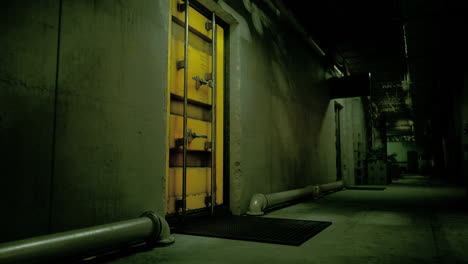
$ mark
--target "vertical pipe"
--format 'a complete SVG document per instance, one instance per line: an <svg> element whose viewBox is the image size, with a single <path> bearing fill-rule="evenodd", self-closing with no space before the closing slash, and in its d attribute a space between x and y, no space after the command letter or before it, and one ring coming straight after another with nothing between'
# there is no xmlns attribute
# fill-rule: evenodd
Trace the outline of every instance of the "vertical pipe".
<svg viewBox="0 0 468 264"><path fill-rule="evenodd" d="M212 14L212 119L211 144L211 215L214 215L214 209L216 201L215 193L216 175L216 68L217 70L216 62L217 58L216 53L216 42L217 44L216 35L216 15L214 11Z"/></svg>
<svg viewBox="0 0 468 264"><path fill-rule="evenodd" d="M182 217L185 217L186 211L187 177L187 153L188 139L187 130L188 132L187 123L187 115L188 93L188 52L189 44L188 40L189 36L189 9L190 7L189 0L186 0L185 17L185 36L184 59L185 64L184 67L184 99L183 130L183 161L182 184Z"/></svg>

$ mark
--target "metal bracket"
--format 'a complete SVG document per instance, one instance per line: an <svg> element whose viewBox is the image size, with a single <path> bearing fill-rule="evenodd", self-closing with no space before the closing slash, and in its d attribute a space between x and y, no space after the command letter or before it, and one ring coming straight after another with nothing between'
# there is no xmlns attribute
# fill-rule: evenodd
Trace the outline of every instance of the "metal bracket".
<svg viewBox="0 0 468 264"><path fill-rule="evenodd" d="M212 29L213 28L212 23L211 21L207 21L205 24L205 29L208 31Z"/></svg>
<svg viewBox="0 0 468 264"><path fill-rule="evenodd" d="M205 142L205 147L204 145L205 150L211 149L212 147L212 142L207 142L209 141Z"/></svg>
<svg viewBox="0 0 468 264"><path fill-rule="evenodd" d="M175 209L177 213L182 207L183 209L183 206L184 200L176 200L175 203Z"/></svg>
<svg viewBox="0 0 468 264"><path fill-rule="evenodd" d="M175 139L175 147L177 148L181 148L181 147L183 148L184 143L184 139L182 138L177 138L179 139Z"/></svg>
<svg viewBox="0 0 468 264"><path fill-rule="evenodd" d="M186 8L186 3L178 3L177 6L177 11L180 12L185 12Z"/></svg>
<svg viewBox="0 0 468 264"><path fill-rule="evenodd" d="M193 130L189 129L187 131L187 143L191 143L194 139L199 138L208 138L208 136L206 135L197 134L197 133L191 131ZM183 138L179 138L175 140L175 142L176 148L183 147L184 143L184 139Z"/></svg>
<svg viewBox="0 0 468 264"><path fill-rule="evenodd" d="M200 138L209 138L207 137L209 136L205 135L198 134L194 132L193 133L191 129L188 129L187 134L188 134L188 138L193 138L191 139Z"/></svg>
<svg viewBox="0 0 468 264"><path fill-rule="evenodd" d="M213 88L213 84L212 81L209 81L202 79L198 76L195 76L191 78L196 81L197 81L196 85L196 89L198 89L202 86L200 85L206 85L212 88Z"/></svg>
<svg viewBox="0 0 468 264"><path fill-rule="evenodd" d="M176 66L177 70L179 70L185 68L185 60L181 60L176 62Z"/></svg>
<svg viewBox="0 0 468 264"><path fill-rule="evenodd" d="M210 207L211 206L211 202L212 198L211 196L206 196L205 199L205 203L206 207Z"/></svg>

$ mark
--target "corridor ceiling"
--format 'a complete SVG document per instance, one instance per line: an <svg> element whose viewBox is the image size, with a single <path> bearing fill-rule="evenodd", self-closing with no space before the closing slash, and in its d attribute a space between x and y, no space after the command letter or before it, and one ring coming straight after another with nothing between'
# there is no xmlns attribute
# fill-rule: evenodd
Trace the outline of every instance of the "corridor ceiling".
<svg viewBox="0 0 468 264"><path fill-rule="evenodd" d="M404 48L402 17L402 11L398 0L385 0L377 1L373 0L355 1L329 0L325 1L316 1L300 4L296 1L282 1L292 12L295 17L306 29L319 45L328 53L332 55L340 68L346 71L346 65L350 74L364 74L370 72L378 75L378 78L387 80L402 79L405 71Z"/></svg>
<svg viewBox="0 0 468 264"><path fill-rule="evenodd" d="M391 123L429 118L425 109L438 102L439 91L434 89L436 83L444 82L444 75L439 73L448 67L446 62L457 56L450 56L459 50L460 41L456 41L460 35L461 22L465 16L461 10L461 0L361 0L357 1L331 0L303 2L280 0L271 0L275 2L281 1L327 55L332 57L342 71L352 74L372 73L371 101L376 104L379 111L385 113Z"/></svg>

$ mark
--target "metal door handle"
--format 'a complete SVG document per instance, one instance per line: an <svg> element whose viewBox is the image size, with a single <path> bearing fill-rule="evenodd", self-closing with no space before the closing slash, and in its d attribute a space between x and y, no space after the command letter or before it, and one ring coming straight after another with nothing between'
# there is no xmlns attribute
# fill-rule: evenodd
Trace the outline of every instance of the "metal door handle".
<svg viewBox="0 0 468 264"><path fill-rule="evenodd" d="M197 81L196 88L199 89L201 85L206 85L212 88L213 88L213 85L212 81L209 81L202 79L198 76L195 76L191 78L196 81Z"/></svg>
<svg viewBox="0 0 468 264"><path fill-rule="evenodd" d="M189 144L196 138L209 138L207 137L209 136L205 135L198 134L194 132L190 129L188 129L187 132L187 143ZM177 138L175 141L176 148L178 148L182 146L184 146L184 138Z"/></svg>
<svg viewBox="0 0 468 264"><path fill-rule="evenodd" d="M198 134L194 132L193 133L191 129L188 129L187 134L188 132L187 136L193 138L193 139L198 138L209 138L207 137L209 136L205 135Z"/></svg>

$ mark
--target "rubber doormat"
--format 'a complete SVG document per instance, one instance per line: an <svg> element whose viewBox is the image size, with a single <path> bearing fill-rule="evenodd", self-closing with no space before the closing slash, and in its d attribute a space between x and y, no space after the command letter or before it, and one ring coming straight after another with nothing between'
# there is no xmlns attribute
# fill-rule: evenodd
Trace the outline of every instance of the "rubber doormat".
<svg viewBox="0 0 468 264"><path fill-rule="evenodd" d="M183 223L179 223L174 226L174 233L203 236L242 240L299 246L300 245L332 224L331 222L302 220L274 218L246 216L215 216L213 217L201 217L192 219L188 219Z"/></svg>
<svg viewBox="0 0 468 264"><path fill-rule="evenodd" d="M353 190L385 190L386 188L387 187L378 186L374 186L358 185L354 185L356 186L352 186L346 187L346 189Z"/></svg>

